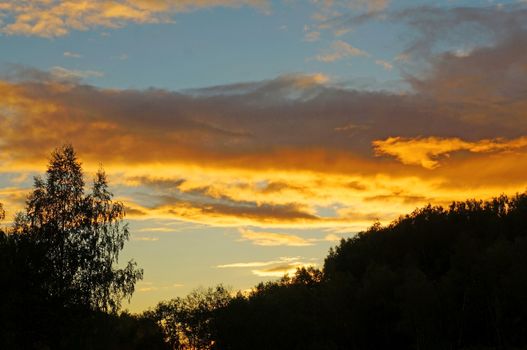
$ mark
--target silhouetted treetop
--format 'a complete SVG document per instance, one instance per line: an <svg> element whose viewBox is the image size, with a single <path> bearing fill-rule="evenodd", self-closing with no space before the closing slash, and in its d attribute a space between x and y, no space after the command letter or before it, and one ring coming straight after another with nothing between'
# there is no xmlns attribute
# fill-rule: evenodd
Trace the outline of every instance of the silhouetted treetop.
<svg viewBox="0 0 527 350"><path fill-rule="evenodd" d="M57 149L52 153L45 176L35 178L33 190L27 198L25 210L16 214L12 224L3 233L0 227L0 349L167 349L161 328L153 321L142 317L117 312L122 299L132 295L136 281L142 278L142 272L132 260L121 268L117 267L119 255L129 237L128 226L123 222L125 213L123 204L113 200L105 173L102 169L97 172L89 188L85 183L81 165L72 146L67 145ZM5 216L0 204L0 220Z"/></svg>
<svg viewBox="0 0 527 350"><path fill-rule="evenodd" d="M52 154L45 177L36 177L34 181L34 189L27 199L25 212L15 218L14 231L29 236L33 242L45 249L45 267L49 273L48 286L50 296L61 299L66 304L85 305L98 310L118 310L122 299L132 295L136 281L142 278L142 270L137 268L135 262L131 261L121 270L115 267L124 244L129 238L128 225L122 223L125 215L123 203L112 201L113 194L109 190L106 175L102 169L97 172L89 193L85 193L85 184L81 165L72 146L67 145L55 150Z"/></svg>

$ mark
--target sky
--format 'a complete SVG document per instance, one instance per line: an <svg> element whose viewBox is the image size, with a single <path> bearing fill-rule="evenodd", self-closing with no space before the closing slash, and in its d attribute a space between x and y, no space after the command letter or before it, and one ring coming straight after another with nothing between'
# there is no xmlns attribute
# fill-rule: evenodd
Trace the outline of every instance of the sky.
<svg viewBox="0 0 527 350"><path fill-rule="evenodd" d="M123 306L136 313L161 301L220 283L237 290L247 290L261 281L273 280L302 266L322 267L330 247L377 222L385 224L425 204L442 205L469 198L486 199L502 194L513 195L527 188L527 0L498 1L310 0L0 0L0 200L7 212L6 226L16 212L23 209L35 175L44 174L51 151L68 142L76 148L88 181L102 164L116 199L125 203L131 238L120 257L123 263L132 257L145 272L130 303Z"/></svg>

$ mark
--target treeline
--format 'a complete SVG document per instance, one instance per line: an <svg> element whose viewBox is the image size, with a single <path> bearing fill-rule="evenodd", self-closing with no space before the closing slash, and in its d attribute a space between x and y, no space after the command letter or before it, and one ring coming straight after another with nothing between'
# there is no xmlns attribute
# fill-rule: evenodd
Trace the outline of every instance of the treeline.
<svg viewBox="0 0 527 350"><path fill-rule="evenodd" d="M143 273L132 260L119 269L116 262L129 236L123 203L113 201L104 172L99 170L87 192L79 162L72 147L66 145L53 153L45 177L37 178L24 210L16 215L12 224L0 231L0 349L271 349L417 349L527 349L527 193L510 198L503 196L487 201L454 202L447 208L427 206L401 218L384 227L377 224L331 249L322 269L304 268L277 281L259 284L248 294L233 294L221 285L214 288L196 290L188 295L159 303L157 307L140 315L133 315L120 311L121 301L130 298ZM0 220L5 217L0 204Z"/></svg>
<svg viewBox="0 0 527 350"><path fill-rule="evenodd" d="M300 268L294 276L259 285L247 296L240 294L227 300L228 295L221 286L198 293L202 302L190 303L181 298L163 303L145 315L164 326L166 337L176 345L198 337L202 342L191 340L201 349L442 349L527 349L527 193L510 198L503 196L487 201L454 202L449 208L427 206L397 220L385 227L378 224L352 238L344 240L329 252L322 270Z"/></svg>

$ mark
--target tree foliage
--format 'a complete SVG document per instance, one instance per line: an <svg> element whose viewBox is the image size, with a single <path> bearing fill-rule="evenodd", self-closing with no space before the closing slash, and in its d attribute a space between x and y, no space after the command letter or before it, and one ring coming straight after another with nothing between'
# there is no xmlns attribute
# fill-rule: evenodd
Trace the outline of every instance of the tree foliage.
<svg viewBox="0 0 527 350"><path fill-rule="evenodd" d="M132 260L122 268L117 267L119 255L129 237L128 226L122 222L125 214L123 203L113 201L105 173L101 170L97 172L89 191L86 191L81 165L72 146L65 146L53 151L45 177L35 177L33 190L27 199L25 210L15 216L12 226L7 228L7 233L0 230L0 279L2 283L0 290L0 348L57 349L119 348L115 339L120 339L123 348L144 348L144 342L152 343L150 348L164 348L160 330L154 322L123 314L117 314L122 299L132 295L135 283L142 277L142 272ZM131 338L130 332L142 332ZM0 204L0 218L5 216Z"/></svg>
<svg viewBox="0 0 527 350"><path fill-rule="evenodd" d="M45 178L35 178L33 191L27 199L25 212L16 218L14 230L19 234L26 235L37 245L45 249L45 268L49 274L47 285L50 296L61 299L66 305L77 304L88 306L95 310L118 310L122 299L132 295L136 281L142 278L142 270L136 268L136 262L130 261L122 270L115 267L118 262L119 254L129 237L128 226L122 223L125 214L123 203L113 201L105 173L101 169L97 173L89 193L85 194L85 185L80 163L77 159L74 149L70 146L65 146L53 152Z"/></svg>
<svg viewBox="0 0 527 350"><path fill-rule="evenodd" d="M215 331L217 327L214 323L216 319L216 312L221 309L227 306L231 299L231 295L227 289L220 284L214 288L210 288L206 289L200 288L193 291L184 298L179 297L171 300L159 303L156 308L145 313L146 317L154 320L163 328L167 342L175 349L209 350L214 348L216 336Z"/></svg>

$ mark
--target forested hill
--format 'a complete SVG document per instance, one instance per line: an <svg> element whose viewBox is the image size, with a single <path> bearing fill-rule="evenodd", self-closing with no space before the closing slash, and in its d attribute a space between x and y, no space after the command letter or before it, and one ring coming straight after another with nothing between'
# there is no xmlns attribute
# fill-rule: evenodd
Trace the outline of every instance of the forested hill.
<svg viewBox="0 0 527 350"><path fill-rule="evenodd" d="M375 225L365 232L342 242L327 255L322 273L315 270L299 270L295 276L275 283L262 284L248 297L238 296L214 316L218 348L225 349L490 349L527 349L527 195L523 194L510 198L503 196L484 202L475 200L454 203L448 208L427 206L397 220L386 227Z"/></svg>

